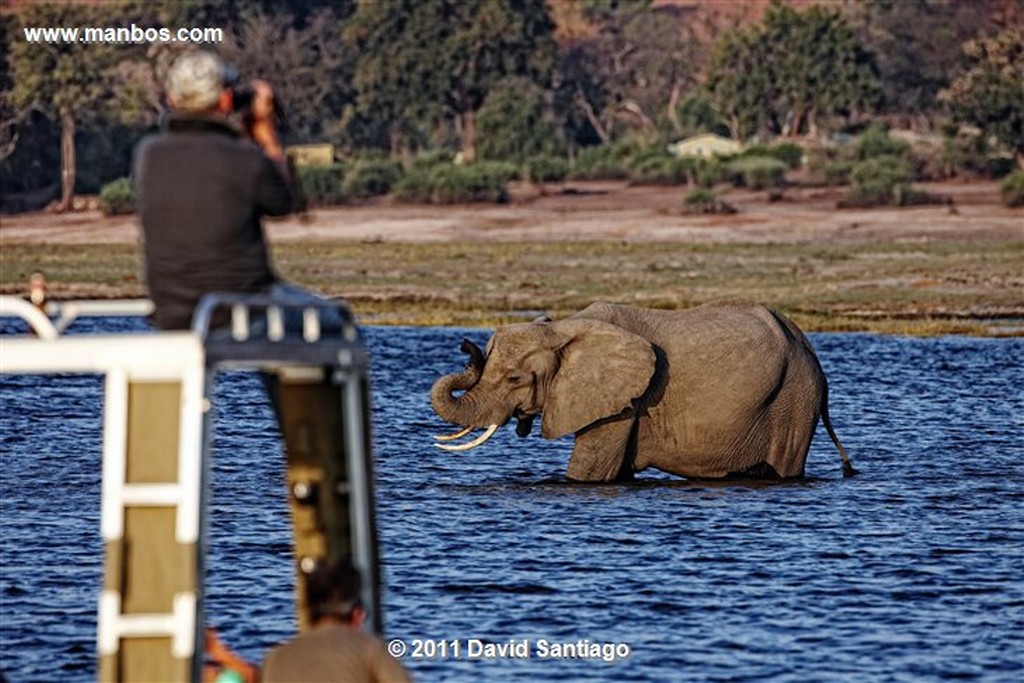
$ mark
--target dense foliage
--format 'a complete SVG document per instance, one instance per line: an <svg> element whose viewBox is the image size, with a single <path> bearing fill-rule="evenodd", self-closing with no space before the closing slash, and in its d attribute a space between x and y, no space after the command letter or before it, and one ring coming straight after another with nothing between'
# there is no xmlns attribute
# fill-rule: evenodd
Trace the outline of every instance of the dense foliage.
<svg viewBox="0 0 1024 683"><path fill-rule="evenodd" d="M744 12L743 3L654 3L649 0L557 2L549 0L343 0L191 0L153 3L18 3L0 11L0 180L6 191L0 210L23 210L59 196L67 209L73 192L92 193L130 171L131 148L162 116L161 77L184 44L40 44L24 39L23 27L49 26L221 26L226 40L210 47L240 68L244 77L271 81L287 118L286 143L331 143L347 166L300 170L310 204L333 204L395 191L433 201L458 197L507 196L491 179L512 174L539 183L570 179L610 179L709 187L727 180L754 187L773 187L795 173L808 183L849 183L856 165L883 154L905 160L915 180L965 174L999 176L1024 162L1024 9L1016 2L951 3L940 0L876 1L802 7L776 1L763 12ZM745 145L744 159L673 158L666 145L685 136L709 132L724 134ZM873 120L931 135L940 142L914 147L874 126L858 137ZM508 162L499 176L472 161Z"/></svg>
<svg viewBox="0 0 1024 683"><path fill-rule="evenodd" d="M106 216L128 214L135 212L135 203L134 192L130 178L120 178L103 186L99 192L98 199L100 209Z"/></svg>
<svg viewBox="0 0 1024 683"><path fill-rule="evenodd" d="M964 51L969 60L969 66L958 74L944 94L954 113L959 119L972 123L996 138L1020 157L1024 158L1024 23L1008 28L992 38L970 41L964 45Z"/></svg>
<svg viewBox="0 0 1024 683"><path fill-rule="evenodd" d="M1001 191L1003 202L1007 207L1020 207L1024 206L1024 171L1016 171L1005 178L1001 184Z"/></svg>
<svg viewBox="0 0 1024 683"><path fill-rule="evenodd" d="M816 6L802 13L782 5L772 5L761 24L728 32L715 46L708 76L708 87L720 113L724 115L734 138L744 139L758 133L790 136L806 132L817 134L820 118L841 116L848 117L875 109L880 99L880 89L873 57L858 41L838 11Z"/></svg>

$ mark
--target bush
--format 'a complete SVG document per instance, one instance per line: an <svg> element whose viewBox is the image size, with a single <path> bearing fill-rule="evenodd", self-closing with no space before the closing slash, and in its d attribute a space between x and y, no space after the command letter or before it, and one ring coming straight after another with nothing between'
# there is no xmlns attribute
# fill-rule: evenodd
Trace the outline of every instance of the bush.
<svg viewBox="0 0 1024 683"><path fill-rule="evenodd" d="M755 146L749 147L737 158L748 157L770 157L778 160L784 163L788 168L793 169L799 168L802 163L804 155L804 151L802 147L795 143L789 142L784 142L770 147L766 146Z"/></svg>
<svg viewBox="0 0 1024 683"><path fill-rule="evenodd" d="M342 191L345 196L360 198L367 198L387 194L401 178L403 174L401 166L393 161L381 159L358 161L352 169L344 178L342 185Z"/></svg>
<svg viewBox="0 0 1024 683"><path fill-rule="evenodd" d="M891 138L884 128L877 126L871 126L855 140L854 147L857 159L861 161L882 156L901 157L907 156L910 150L910 145L906 142Z"/></svg>
<svg viewBox="0 0 1024 683"><path fill-rule="evenodd" d="M414 168L398 181L394 188L394 197L397 201L409 203L429 203L432 199L434 184L434 175L448 166L438 164L430 167Z"/></svg>
<svg viewBox="0 0 1024 683"><path fill-rule="evenodd" d="M727 163L728 171L734 185L747 187L751 189L763 189L780 186L784 183L787 168L786 164L773 157L759 156L742 156Z"/></svg>
<svg viewBox="0 0 1024 683"><path fill-rule="evenodd" d="M556 183L564 181L569 172L569 166L567 160L558 157L540 156L529 159L525 165L525 174L530 181L536 183Z"/></svg>
<svg viewBox="0 0 1024 683"><path fill-rule="evenodd" d="M726 180L729 174L727 165L715 158L710 159L699 159L696 165L695 178L698 185L704 188L710 188L717 184Z"/></svg>
<svg viewBox="0 0 1024 683"><path fill-rule="evenodd" d="M310 206L325 206L342 204L346 200L342 185L343 164L332 164L319 166L297 166L297 173L304 197Z"/></svg>
<svg viewBox="0 0 1024 683"><path fill-rule="evenodd" d="M906 160L893 156L880 156L866 159L855 166L850 173L853 185L846 198L844 206L870 206L891 204L904 205L903 197L908 196L912 174L911 166Z"/></svg>
<svg viewBox="0 0 1024 683"><path fill-rule="evenodd" d="M573 164L569 174L572 179L583 180L621 180L629 177L629 170L625 162L615 147L611 145L602 145L583 149L578 154Z"/></svg>
<svg viewBox="0 0 1024 683"><path fill-rule="evenodd" d="M395 186L395 199L404 202L428 202L444 204L478 202L502 202L507 201L508 164L482 162L465 166L449 165L440 165L427 169L415 169L402 178Z"/></svg>
<svg viewBox="0 0 1024 683"><path fill-rule="evenodd" d="M716 200L716 195L710 189L702 188L697 188L688 193L685 198L685 203L690 205L697 204L702 204L712 202Z"/></svg>
<svg viewBox="0 0 1024 683"><path fill-rule="evenodd" d="M852 161L841 160L825 164L823 171L826 185L842 185L849 184L852 172L857 163Z"/></svg>
<svg viewBox="0 0 1024 683"><path fill-rule="evenodd" d="M103 186L98 196L99 207L105 215L120 215L134 213L136 209L133 187L130 178L121 177Z"/></svg>
<svg viewBox="0 0 1024 683"><path fill-rule="evenodd" d="M476 163L464 166L461 168L472 168L477 173L499 179L503 184L520 177L520 169L515 163L502 161L477 161Z"/></svg>
<svg viewBox="0 0 1024 683"><path fill-rule="evenodd" d="M697 188L688 193L684 199L683 212L690 214L731 214L736 213L736 209L729 204L717 198L715 194L710 190L705 188Z"/></svg>
<svg viewBox="0 0 1024 683"><path fill-rule="evenodd" d="M1005 177L1000 186L1002 199L1003 203L1009 207L1020 207L1024 206L1024 170L1018 170Z"/></svg>
<svg viewBox="0 0 1024 683"><path fill-rule="evenodd" d="M433 150L419 153L412 161L411 169L425 169L440 165L449 164L453 163L454 155L452 152L445 150Z"/></svg>
<svg viewBox="0 0 1024 683"><path fill-rule="evenodd" d="M796 169L801 166L805 153L802 147L797 144L789 142L783 142L768 149L769 155L784 163L790 169Z"/></svg>
<svg viewBox="0 0 1024 683"><path fill-rule="evenodd" d="M658 156L649 156L636 162L629 174L630 182L637 184L672 185L688 183L695 167L690 159L685 160L666 155Z"/></svg>
<svg viewBox="0 0 1024 683"><path fill-rule="evenodd" d="M442 204L480 202L502 202L507 201L508 164L482 162L477 164L462 166L451 166L436 174L432 197L433 202Z"/></svg>

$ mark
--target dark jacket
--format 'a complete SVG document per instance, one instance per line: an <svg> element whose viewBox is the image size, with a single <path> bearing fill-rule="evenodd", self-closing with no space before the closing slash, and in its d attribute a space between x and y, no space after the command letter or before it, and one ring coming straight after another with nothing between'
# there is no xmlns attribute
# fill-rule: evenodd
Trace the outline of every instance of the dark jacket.
<svg viewBox="0 0 1024 683"><path fill-rule="evenodd" d="M283 171L254 144L242 140L225 120L199 117L172 117L162 132L145 138L136 149L133 170L136 195L144 241L145 273L155 310L155 324L161 329L188 329L194 308L203 294L210 292L259 292L276 282L260 220L262 215L285 215L293 209L293 195Z"/></svg>

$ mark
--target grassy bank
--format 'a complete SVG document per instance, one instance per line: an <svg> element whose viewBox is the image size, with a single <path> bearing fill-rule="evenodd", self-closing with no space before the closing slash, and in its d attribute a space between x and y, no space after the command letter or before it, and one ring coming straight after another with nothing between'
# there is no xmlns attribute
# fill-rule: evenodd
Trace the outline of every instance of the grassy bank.
<svg viewBox="0 0 1024 683"><path fill-rule="evenodd" d="M1024 259L1024 242L1017 240L966 240L949 239L825 244L721 244L585 242L503 243L286 242L275 245L275 259L280 272L292 281L349 301L363 321L370 324L453 325L480 326L531 319L543 311L559 317L599 300L666 308L686 307L719 298L738 298L762 302L787 312L808 330L856 330L912 334L1021 334L1024 330L1024 281L1019 268ZM133 245L12 245L3 247L1 287L6 293L22 293L30 271L44 270L55 298L145 296Z"/></svg>

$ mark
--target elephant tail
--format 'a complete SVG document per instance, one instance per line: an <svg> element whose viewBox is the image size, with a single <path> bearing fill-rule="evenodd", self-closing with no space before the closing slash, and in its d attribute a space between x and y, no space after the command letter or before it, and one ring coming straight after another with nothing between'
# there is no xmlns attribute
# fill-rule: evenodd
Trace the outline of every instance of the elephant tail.
<svg viewBox="0 0 1024 683"><path fill-rule="evenodd" d="M821 404L821 417L828 434L838 450L843 462L843 477L851 477L859 473L853 466L844 447L840 441L831 423L828 408L828 381L823 377L823 388Z"/></svg>
<svg viewBox="0 0 1024 683"><path fill-rule="evenodd" d="M851 461L844 447L840 441L831 423L828 407L828 400L829 390L827 378L812 345L807 337L794 322L777 311L770 311L776 319L800 344L816 365L822 381L822 389L820 407L820 415L828 434L838 450L843 462L843 477L851 477L858 474Z"/></svg>

